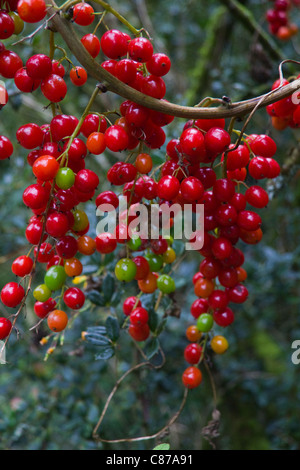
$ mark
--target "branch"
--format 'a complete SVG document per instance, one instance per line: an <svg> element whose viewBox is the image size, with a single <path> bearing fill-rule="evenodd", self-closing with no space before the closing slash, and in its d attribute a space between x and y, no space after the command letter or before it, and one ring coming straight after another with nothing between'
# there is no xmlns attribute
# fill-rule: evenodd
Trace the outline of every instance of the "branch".
<svg viewBox="0 0 300 470"><path fill-rule="evenodd" d="M220 0L245 26L251 33L256 33L257 36L260 42L269 52L272 57L276 60L283 60L283 56L272 39L261 26L257 22L249 9L236 0Z"/></svg>
<svg viewBox="0 0 300 470"><path fill-rule="evenodd" d="M220 118L241 117L247 115L255 108L266 107L266 106L291 95L300 88L300 79L297 79L288 85L276 89L264 95L249 100L223 105L219 107L204 108L184 106L169 102L153 98L142 93L125 84L112 75L91 57L82 44L71 23L61 16L54 1L50 0L53 7L48 10L48 14L52 16L51 27L60 34L72 53L86 70L89 75L104 85L106 89L122 97L157 111L177 117L189 119L207 118L205 119Z"/></svg>

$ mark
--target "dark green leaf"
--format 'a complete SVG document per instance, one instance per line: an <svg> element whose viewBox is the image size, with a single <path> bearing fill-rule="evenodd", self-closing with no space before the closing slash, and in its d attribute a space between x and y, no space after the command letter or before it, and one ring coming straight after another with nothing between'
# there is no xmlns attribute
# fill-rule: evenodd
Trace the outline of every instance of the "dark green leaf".
<svg viewBox="0 0 300 470"><path fill-rule="evenodd" d="M108 337L114 342L119 338L120 327L117 319L111 316L110 315L107 319L105 324Z"/></svg>
<svg viewBox="0 0 300 470"><path fill-rule="evenodd" d="M150 359L158 352L160 344L159 345L159 340L155 337L148 342L148 343L145 349L145 352L148 358L149 359Z"/></svg>
<svg viewBox="0 0 300 470"><path fill-rule="evenodd" d="M103 349L100 353L95 356L95 360L107 360L112 357L115 353L115 352L114 348L110 347Z"/></svg>
<svg viewBox="0 0 300 470"><path fill-rule="evenodd" d="M102 288L103 295L106 303L110 301L114 293L115 289L115 280L112 274L108 273L103 279Z"/></svg>
<svg viewBox="0 0 300 470"><path fill-rule="evenodd" d="M98 306L105 306L105 301L103 295L99 292L95 290L94 290L87 292L87 298L94 304Z"/></svg>

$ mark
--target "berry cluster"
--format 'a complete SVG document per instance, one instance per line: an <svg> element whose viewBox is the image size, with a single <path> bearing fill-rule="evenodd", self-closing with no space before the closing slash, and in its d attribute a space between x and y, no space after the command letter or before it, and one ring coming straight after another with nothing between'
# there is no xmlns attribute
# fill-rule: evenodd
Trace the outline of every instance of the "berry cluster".
<svg viewBox="0 0 300 470"><path fill-rule="evenodd" d="M191 314L197 321L192 334L189 326L187 337L191 342L185 352L185 357L191 365L183 374L183 383L190 388L196 387L202 381L196 365L205 353L198 344L207 344L207 335L211 336L210 345L213 351L219 354L225 352L228 347L228 342L223 336L210 334L215 327L228 327L234 320L234 313L229 304L240 304L246 301L249 292L244 284L247 274L243 267L244 255L236 245L239 240L247 244L256 244L262 239L261 218L257 211L267 206L269 200L267 192L260 186L256 184L249 186L245 183L246 176L257 181L266 178L276 178L280 172L280 167L274 157L276 145L272 138L266 135L249 135L238 145L231 142L231 137L225 129L225 120L198 120L186 122L179 139L172 139L167 146L167 152L169 159L162 168L162 174L170 170L168 177L171 187L177 188L169 197L174 201L181 203L199 203L204 205L204 231L203 246L199 251L204 259L200 262L199 270L193 277L194 291L198 299L194 301L191 307ZM222 168L222 174L218 175L219 164ZM162 176L161 181L167 176Z"/></svg>
<svg viewBox="0 0 300 470"><path fill-rule="evenodd" d="M155 304L151 310L157 310L163 297L173 301L176 288L173 273L176 269L176 253L173 236L165 234L163 229L172 229L175 215L166 222L162 216L163 206L192 207L196 215L198 203L204 206L204 233L197 232L191 240L202 239L199 253L202 257L198 270L192 278L196 299L190 308L195 322L186 329L186 336L189 342L183 353L188 366L181 377L187 388L196 388L202 381L200 365L209 347L217 354L223 354L228 348L227 339L214 331L229 326L234 320L233 304L243 304L248 296L242 243L257 244L262 238L260 210L268 205L268 193L257 183L267 178L276 178L281 170L275 158L276 144L272 138L263 134L245 136L240 133L237 141L232 138L238 131L227 133L225 119L197 119L186 122L178 138L171 138L166 145L166 159L156 168L151 153L166 143L165 127L173 121L173 116L158 112L129 100L121 102L119 116L113 123L103 114L91 112L92 98L81 118L61 112L54 104L62 101L67 92L63 60L71 61L66 56L58 62L42 53L29 57L24 66L21 58L0 43L0 73L4 78L13 79L20 92L29 93L40 87L44 97L52 103L53 118L46 124L27 123L19 127L15 139L28 152L27 161L36 180L23 191L23 203L32 212L24 234L30 246L29 253L14 260L12 270L19 282L8 282L1 291L1 300L5 306L21 310L30 291L34 272L39 265L45 265L44 282L33 289L34 311L40 321L46 320L52 336L68 327L70 311L79 311L85 304L85 294L81 288L68 286L68 282L83 273L82 256L116 254L115 278L122 283L134 282L138 293L125 299L123 305L124 327L135 341L142 342L158 331L151 330L150 308L143 306L143 294L154 294ZM145 95L165 101L166 85L163 77L170 71L171 61L167 55L154 52L152 42L139 34L134 38L118 29L105 31L100 40L94 32L81 37L81 42L94 60L102 50L105 58L101 66L121 81ZM99 233L95 238L89 237L90 221L81 205L94 199L97 208L106 207L105 212L115 211L119 215L114 231ZM158 236L147 233L137 236L131 224L138 219L135 209L141 202L148 212L155 203L159 206L160 225ZM111 188L95 194L100 183L98 174L86 167L91 155L100 155L107 150L118 154L118 161L108 171L106 176ZM21 0L15 5L9 0L8 12L17 10L20 20L31 23L43 20L46 14L45 0ZM70 10L70 20L81 26L90 26L96 18L91 4L79 2ZM71 68L70 80L73 85L80 86L87 80L86 71L79 66ZM0 136L0 161L13 155L13 144L4 136ZM0 318L0 339L7 338L13 328L9 318ZM0 23L0 35L8 37L14 32L8 27L10 15L6 12ZM121 198L126 199L126 210L120 210ZM280 101L274 105L278 118L280 105Z"/></svg>
<svg viewBox="0 0 300 470"><path fill-rule="evenodd" d="M299 0L273 0L274 5L273 8L269 9L266 14L266 18L269 24L269 29L271 34L275 35L278 39L283 40L288 40L298 32L298 26L290 21L289 10L293 7L298 7L300 4Z"/></svg>
<svg viewBox="0 0 300 470"><path fill-rule="evenodd" d="M300 106L299 93L295 93L285 98L267 106L266 109L267 112L271 118L272 126L277 130L283 130L288 127L295 129L300 126ZM289 84L289 81L286 79L279 79L274 82L272 86L272 90L276 89L280 86L285 86ZM297 79L300 77L298 75Z"/></svg>

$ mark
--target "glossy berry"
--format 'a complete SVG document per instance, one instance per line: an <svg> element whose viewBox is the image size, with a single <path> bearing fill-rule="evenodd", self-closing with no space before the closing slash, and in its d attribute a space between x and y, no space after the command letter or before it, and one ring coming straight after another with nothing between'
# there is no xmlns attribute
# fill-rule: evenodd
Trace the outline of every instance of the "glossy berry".
<svg viewBox="0 0 300 470"><path fill-rule="evenodd" d="M83 67L77 66L72 68L69 75L70 75L70 79L72 83L76 86L81 86L85 84L87 80L88 76L86 71Z"/></svg>
<svg viewBox="0 0 300 470"><path fill-rule="evenodd" d="M149 325L147 324L140 325L130 324L128 330L129 335L135 340L135 341L140 342L144 341L149 337L150 331Z"/></svg>
<svg viewBox="0 0 300 470"><path fill-rule="evenodd" d="M93 58L95 58L99 55L101 47L100 42L98 38L95 34L87 34L81 38L81 42L85 48Z"/></svg>
<svg viewBox="0 0 300 470"><path fill-rule="evenodd" d="M58 75L52 74L46 78L42 81L41 86L41 90L44 96L50 101L54 103L57 103L61 101L65 98L67 91L67 87L66 83L62 77Z"/></svg>
<svg viewBox="0 0 300 470"><path fill-rule="evenodd" d="M187 346L186 347L184 351L184 357L187 362L192 365L198 364L199 361L201 357L202 352L202 348L199 344L195 343L192 343Z"/></svg>
<svg viewBox="0 0 300 470"><path fill-rule="evenodd" d="M216 336L214 336L211 340L210 345L213 351L217 354L224 354L227 350L229 346L228 342L226 338L220 335Z"/></svg>
<svg viewBox="0 0 300 470"><path fill-rule="evenodd" d="M49 329L55 332L59 332L63 331L66 327L68 323L68 317L66 313L64 311L55 309L57 310L51 311L47 319L47 321Z"/></svg>
<svg viewBox="0 0 300 470"><path fill-rule="evenodd" d="M10 320L4 317L0 317L0 340L4 340L10 333L12 328L12 324Z"/></svg>
<svg viewBox="0 0 300 470"><path fill-rule="evenodd" d="M63 299L65 303L70 309L77 310L83 307L83 306L85 302L85 296L81 289L80 289L76 287L71 287L65 291Z"/></svg>
<svg viewBox="0 0 300 470"><path fill-rule="evenodd" d="M45 78L52 73L52 62L50 58L44 54L37 54L33 56L32 56L27 60L26 65L27 75L33 79L43 79Z"/></svg>
<svg viewBox="0 0 300 470"><path fill-rule="evenodd" d="M186 388L191 389L197 388L201 383L202 381L202 374L200 370L196 367L194 366L190 366L183 372L182 379L183 384Z"/></svg>
<svg viewBox="0 0 300 470"><path fill-rule="evenodd" d="M17 7L18 14L23 21L29 23L35 23L40 21L44 19L46 15L46 5L44 0L19 0Z"/></svg>
<svg viewBox="0 0 300 470"><path fill-rule="evenodd" d="M27 275L31 272L33 265L33 261L30 257L23 255L15 259L12 264L12 271L16 276L23 277Z"/></svg>
<svg viewBox="0 0 300 470"><path fill-rule="evenodd" d="M214 321L213 316L207 313L202 313L197 320L197 327L200 332L206 333L210 331L212 329Z"/></svg>
<svg viewBox="0 0 300 470"><path fill-rule="evenodd" d="M139 37L140 38L135 38L130 41L128 47L128 52L131 59L136 61L139 62L146 62L150 60L153 54L153 48L152 44L147 38Z"/></svg>
<svg viewBox="0 0 300 470"><path fill-rule="evenodd" d="M148 311L142 307L136 307L130 314L130 323L134 325L143 325L147 323L148 323L149 318Z"/></svg>
<svg viewBox="0 0 300 470"><path fill-rule="evenodd" d="M25 295L25 292L23 287L17 283L15 282L9 282L2 288L1 293L1 300L4 305L8 307L14 308L18 306L22 301Z"/></svg>
<svg viewBox="0 0 300 470"><path fill-rule="evenodd" d="M137 268L135 264L131 259L127 258L122 258L124 259L119 260L115 267L115 274L118 280L121 281L129 282L133 280L134 279L136 274Z"/></svg>
<svg viewBox="0 0 300 470"><path fill-rule="evenodd" d="M119 30L114 29L105 32L101 38L101 47L102 51L105 55L111 59L117 59L122 57L126 55L128 48L127 37Z"/></svg>
<svg viewBox="0 0 300 470"><path fill-rule="evenodd" d="M77 24L83 26L89 26L94 20L94 11L93 7L89 4L84 2L81 2L76 4L73 8L73 21Z"/></svg>
<svg viewBox="0 0 300 470"><path fill-rule="evenodd" d="M0 135L0 160L4 160L8 158L12 155L14 149L12 144L10 140L7 137Z"/></svg>

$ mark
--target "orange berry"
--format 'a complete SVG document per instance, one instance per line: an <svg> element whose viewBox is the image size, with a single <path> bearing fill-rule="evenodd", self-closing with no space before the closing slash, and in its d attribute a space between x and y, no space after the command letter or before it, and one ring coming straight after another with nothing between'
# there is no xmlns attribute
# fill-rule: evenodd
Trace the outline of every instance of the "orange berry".
<svg viewBox="0 0 300 470"><path fill-rule="evenodd" d="M82 272L83 268L82 264L80 260L76 258L71 258L67 260L66 261L64 267L67 276L72 277L79 276Z"/></svg>
<svg viewBox="0 0 300 470"><path fill-rule="evenodd" d="M200 298L207 298L211 295L214 290L215 286L213 281L209 279L202 278L197 281L194 286L194 291L196 296Z"/></svg>
<svg viewBox="0 0 300 470"><path fill-rule="evenodd" d="M229 346L228 342L226 338L220 335L213 337L210 344L213 351L217 354L224 354L227 350Z"/></svg>
<svg viewBox="0 0 300 470"><path fill-rule="evenodd" d="M68 322L68 317L66 313L64 311L60 310L53 310L49 315L47 320L48 326L52 331L57 332L63 331L66 327Z"/></svg>
<svg viewBox="0 0 300 470"><path fill-rule="evenodd" d="M146 153L141 153L136 157L135 166L138 172L142 174L146 174L150 172L153 166L153 164L152 159L150 155Z"/></svg>
<svg viewBox="0 0 300 470"><path fill-rule="evenodd" d="M91 256L96 250L96 243L94 239L86 235L83 235L77 239L78 250L79 252L80 253L84 255Z"/></svg>
<svg viewBox="0 0 300 470"><path fill-rule="evenodd" d="M144 279L138 281L138 286L140 290L144 293L153 293L157 288L157 277L154 273L150 272Z"/></svg>
<svg viewBox="0 0 300 470"><path fill-rule="evenodd" d="M186 335L187 339L191 342L197 342L201 339L202 335L202 334L198 329L196 325L191 325L187 328L186 333Z"/></svg>

